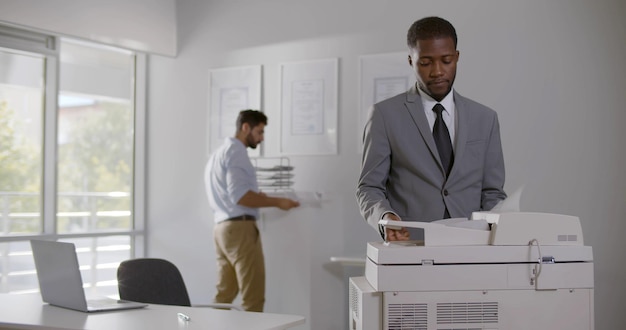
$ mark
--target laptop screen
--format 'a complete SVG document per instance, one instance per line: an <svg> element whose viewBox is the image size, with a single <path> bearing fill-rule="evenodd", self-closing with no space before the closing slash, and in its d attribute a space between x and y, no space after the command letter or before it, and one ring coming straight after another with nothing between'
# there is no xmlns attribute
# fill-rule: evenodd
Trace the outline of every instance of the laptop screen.
<svg viewBox="0 0 626 330"><path fill-rule="evenodd" d="M79 310L87 311L87 304L83 288L83 284L78 261L74 244L72 243L49 241L31 240L31 246L37 272L40 289L43 301L53 305Z"/></svg>

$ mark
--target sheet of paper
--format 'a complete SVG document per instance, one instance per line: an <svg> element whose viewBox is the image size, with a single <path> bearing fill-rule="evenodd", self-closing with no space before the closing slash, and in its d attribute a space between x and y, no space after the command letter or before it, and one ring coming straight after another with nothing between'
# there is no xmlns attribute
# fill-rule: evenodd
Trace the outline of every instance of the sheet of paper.
<svg viewBox="0 0 626 330"><path fill-rule="evenodd" d="M491 229L487 221L483 220L473 220L471 221L466 218L449 218L451 219L446 219L434 221L431 223L435 223L453 227L481 230L489 231Z"/></svg>
<svg viewBox="0 0 626 330"><path fill-rule="evenodd" d="M504 200L501 201L492 208L491 212L495 213L512 212L520 212L520 204L521 196L524 188L524 184L511 194Z"/></svg>

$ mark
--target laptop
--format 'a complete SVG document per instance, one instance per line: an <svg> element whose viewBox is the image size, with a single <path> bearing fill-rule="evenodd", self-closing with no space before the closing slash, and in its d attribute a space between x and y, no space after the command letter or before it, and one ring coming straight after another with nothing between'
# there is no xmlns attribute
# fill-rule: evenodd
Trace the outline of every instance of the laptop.
<svg viewBox="0 0 626 330"><path fill-rule="evenodd" d="M148 304L107 298L101 298L93 300L87 300L85 294L75 247L73 243L37 240L30 240L31 244L42 300L51 305L86 312L92 312L143 308Z"/></svg>

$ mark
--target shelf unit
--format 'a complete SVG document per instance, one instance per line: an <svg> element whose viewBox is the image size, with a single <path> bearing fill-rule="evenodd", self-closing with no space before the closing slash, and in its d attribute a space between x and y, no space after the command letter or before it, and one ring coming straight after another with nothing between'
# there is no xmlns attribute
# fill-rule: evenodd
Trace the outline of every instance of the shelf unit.
<svg viewBox="0 0 626 330"><path fill-rule="evenodd" d="M255 157L250 159L256 171L259 189L263 191L280 192L293 192L293 168L290 164L289 158L285 157Z"/></svg>

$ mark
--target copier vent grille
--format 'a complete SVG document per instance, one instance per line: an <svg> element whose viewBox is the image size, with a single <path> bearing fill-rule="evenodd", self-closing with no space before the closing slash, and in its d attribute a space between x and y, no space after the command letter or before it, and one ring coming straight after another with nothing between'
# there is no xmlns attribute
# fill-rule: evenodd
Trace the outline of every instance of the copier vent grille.
<svg viewBox="0 0 626 330"><path fill-rule="evenodd" d="M462 303L437 303L437 324L494 324L498 323L498 319L499 309L498 302L466 302Z"/></svg>
<svg viewBox="0 0 626 330"><path fill-rule="evenodd" d="M349 304L352 313L353 312L358 319L359 317L359 309L360 311L359 304L360 303L359 296L359 289L350 280L349 293L350 300Z"/></svg>
<svg viewBox="0 0 626 330"><path fill-rule="evenodd" d="M388 304L388 318L387 322L389 330L427 330L427 321L428 309L426 303L419 303L415 304Z"/></svg>

